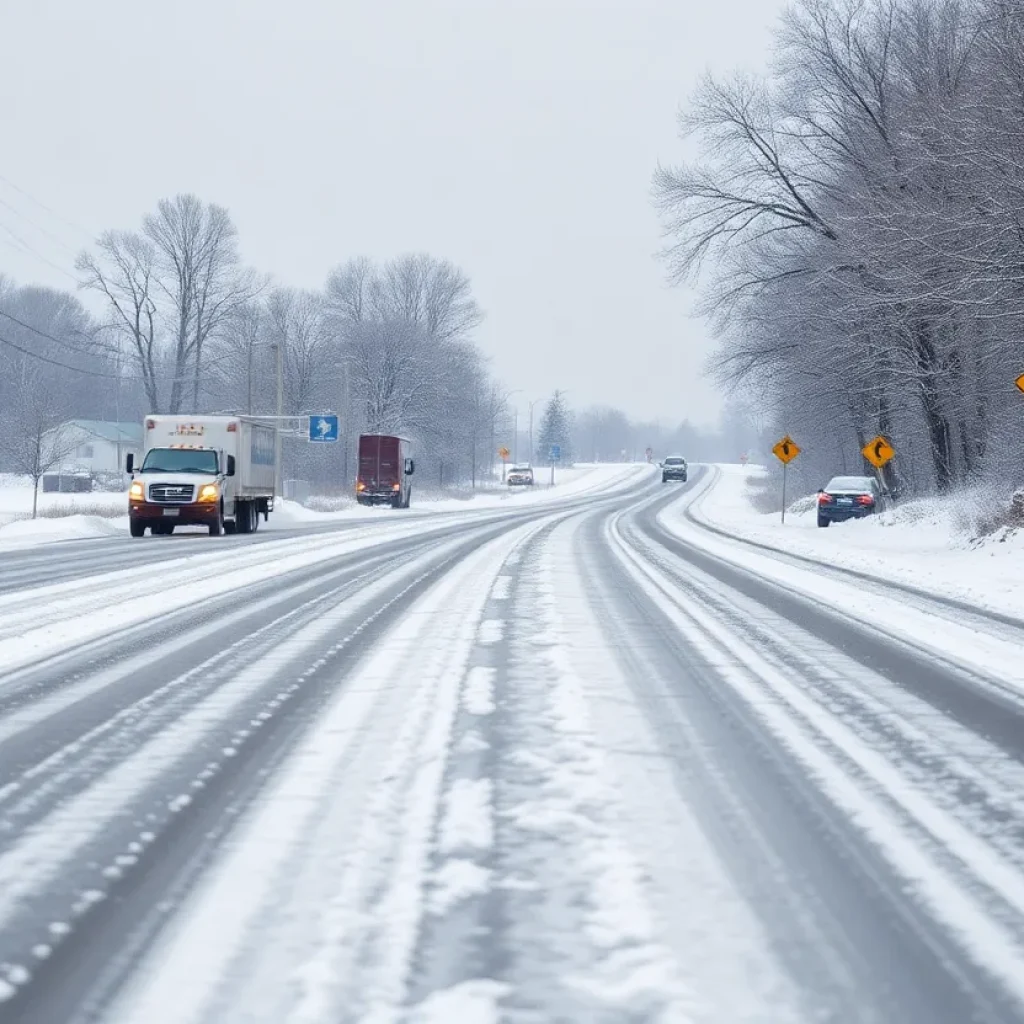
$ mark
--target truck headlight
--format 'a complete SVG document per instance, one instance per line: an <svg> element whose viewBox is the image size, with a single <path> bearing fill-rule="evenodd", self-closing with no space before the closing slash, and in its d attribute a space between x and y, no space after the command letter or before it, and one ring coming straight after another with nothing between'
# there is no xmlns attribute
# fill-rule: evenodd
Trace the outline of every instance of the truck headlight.
<svg viewBox="0 0 1024 1024"><path fill-rule="evenodd" d="M219 492L218 487L214 484L207 484L202 487L197 500L201 503L217 502L219 496Z"/></svg>
<svg viewBox="0 0 1024 1024"><path fill-rule="evenodd" d="M129 495L130 499L140 501L144 500L145 496L144 486L142 482L136 481L131 484Z"/></svg>

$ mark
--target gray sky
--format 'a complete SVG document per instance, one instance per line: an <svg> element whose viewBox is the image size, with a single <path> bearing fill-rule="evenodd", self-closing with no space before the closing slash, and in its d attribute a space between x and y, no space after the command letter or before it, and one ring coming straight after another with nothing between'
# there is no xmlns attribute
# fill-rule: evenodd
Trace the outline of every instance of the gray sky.
<svg viewBox="0 0 1024 1024"><path fill-rule="evenodd" d="M0 175L51 208L48 214L0 179L0 270L19 280L69 287L74 251L105 227L134 227L162 196L186 190L229 207L239 227L245 259L285 283L317 288L331 266L359 253L382 259L409 250L450 258L468 272L488 317L478 337L506 386L523 390L519 403L561 386L575 407L595 402L619 405L632 415L712 422L720 403L700 374L709 344L703 324L689 317L690 295L665 285L663 266L653 258L662 241L648 191L654 164L679 158L674 115L704 69L760 68L781 0L348 0L179 0L171 5L122 0L36 0L6 5L0 91L7 98ZM35 251L25 254L9 231Z"/></svg>

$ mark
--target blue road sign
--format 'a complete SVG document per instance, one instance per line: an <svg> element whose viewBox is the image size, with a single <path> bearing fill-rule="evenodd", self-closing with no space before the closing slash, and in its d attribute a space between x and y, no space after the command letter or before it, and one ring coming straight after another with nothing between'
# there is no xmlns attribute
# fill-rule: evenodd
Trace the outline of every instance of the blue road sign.
<svg viewBox="0 0 1024 1024"><path fill-rule="evenodd" d="M560 444L552 444L550 450L550 458L554 461L560 460L561 452L561 448Z"/></svg>
<svg viewBox="0 0 1024 1024"><path fill-rule="evenodd" d="M337 442L339 438L339 417L335 415L315 415L309 417L309 441L314 442Z"/></svg>

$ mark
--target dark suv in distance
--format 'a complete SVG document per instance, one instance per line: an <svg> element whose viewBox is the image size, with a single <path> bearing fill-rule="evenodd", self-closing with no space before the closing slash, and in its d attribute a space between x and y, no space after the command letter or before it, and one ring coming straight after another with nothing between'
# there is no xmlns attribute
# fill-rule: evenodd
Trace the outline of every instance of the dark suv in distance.
<svg viewBox="0 0 1024 1024"><path fill-rule="evenodd" d="M687 479L687 464L684 458L677 456L669 456L661 463L662 473L662 482L664 483L670 480L679 480L685 482Z"/></svg>
<svg viewBox="0 0 1024 1024"><path fill-rule="evenodd" d="M840 522L848 519L865 517L882 510L883 495L878 483L874 478L865 476L838 476L831 479L824 489L818 491L817 506L817 526L823 528L827 527L833 522Z"/></svg>

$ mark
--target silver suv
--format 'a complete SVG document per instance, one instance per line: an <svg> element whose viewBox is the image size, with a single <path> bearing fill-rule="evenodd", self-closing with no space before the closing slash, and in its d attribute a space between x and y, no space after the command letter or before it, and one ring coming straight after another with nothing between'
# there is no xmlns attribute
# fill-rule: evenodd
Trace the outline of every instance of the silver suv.
<svg viewBox="0 0 1024 1024"><path fill-rule="evenodd" d="M687 480L688 469L686 461L682 456L669 456L661 463L662 473L662 482L664 483L670 480L678 480L684 482Z"/></svg>

